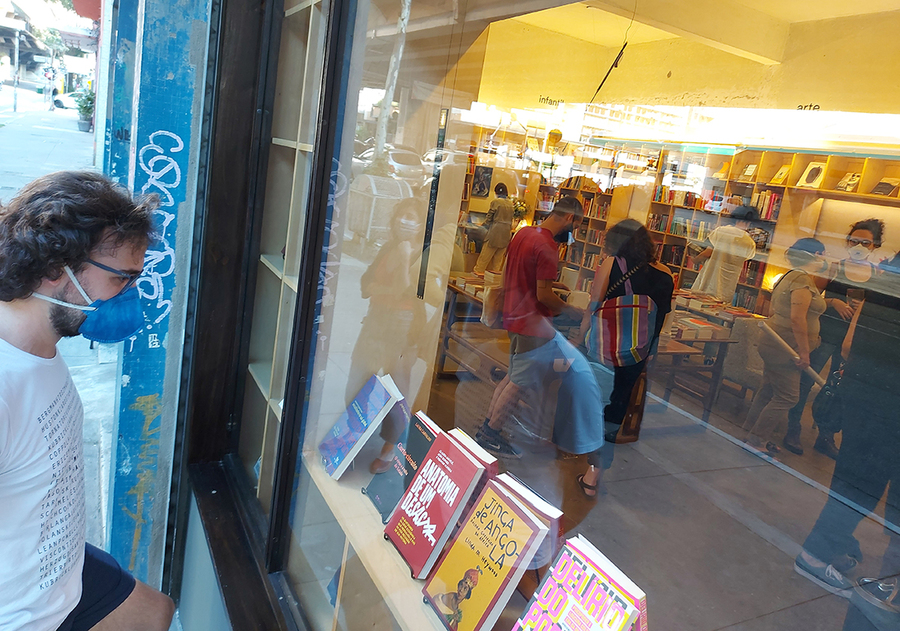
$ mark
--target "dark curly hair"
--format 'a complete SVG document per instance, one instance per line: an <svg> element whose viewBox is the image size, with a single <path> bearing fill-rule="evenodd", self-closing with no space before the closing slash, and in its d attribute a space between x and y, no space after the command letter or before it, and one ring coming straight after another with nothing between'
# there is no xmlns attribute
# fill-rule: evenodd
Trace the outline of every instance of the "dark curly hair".
<svg viewBox="0 0 900 631"><path fill-rule="evenodd" d="M38 178L21 189L6 207L0 207L0 301L8 302L30 296L45 279L57 279L67 265L76 273L96 249L114 250L123 245L146 246L150 240L153 226L152 216L159 199L154 195L135 200L127 190L98 173L85 171L61 171Z"/></svg>
<svg viewBox="0 0 900 631"><path fill-rule="evenodd" d="M870 232L873 236L873 245L877 248L882 246L883 236L885 229L885 225L882 220L875 218L870 218L855 222L851 227L847 235L848 239L856 230L865 230Z"/></svg>
<svg viewBox="0 0 900 631"><path fill-rule="evenodd" d="M640 264L656 262L656 249L649 231L639 222L633 219L626 219L621 221L608 230L605 236L603 247L604 252L611 256L622 256L630 268Z"/></svg>

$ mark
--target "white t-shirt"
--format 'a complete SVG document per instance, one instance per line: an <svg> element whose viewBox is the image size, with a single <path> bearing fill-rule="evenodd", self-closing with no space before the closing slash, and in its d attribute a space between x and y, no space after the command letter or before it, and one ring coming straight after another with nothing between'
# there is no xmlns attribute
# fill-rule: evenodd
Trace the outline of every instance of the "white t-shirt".
<svg viewBox="0 0 900 631"><path fill-rule="evenodd" d="M756 243L746 231L734 226L721 226L713 231L708 238L713 248L713 252L709 259L704 263L692 288L693 291L714 296L728 303L732 302L743 265L756 254Z"/></svg>
<svg viewBox="0 0 900 631"><path fill-rule="evenodd" d="M0 628L21 631L55 630L80 600L85 537L85 506L82 433L83 407L67 367L59 353L51 360L25 353L0 339Z"/></svg>

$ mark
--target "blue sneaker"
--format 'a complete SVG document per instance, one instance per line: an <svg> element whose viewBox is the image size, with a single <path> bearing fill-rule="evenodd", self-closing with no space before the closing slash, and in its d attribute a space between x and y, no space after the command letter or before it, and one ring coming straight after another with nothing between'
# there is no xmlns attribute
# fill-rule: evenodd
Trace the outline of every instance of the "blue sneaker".
<svg viewBox="0 0 900 631"><path fill-rule="evenodd" d="M794 570L801 575L833 594L849 599L855 584L831 564L823 564L803 550L795 559ZM854 559L847 571L851 571L856 564Z"/></svg>

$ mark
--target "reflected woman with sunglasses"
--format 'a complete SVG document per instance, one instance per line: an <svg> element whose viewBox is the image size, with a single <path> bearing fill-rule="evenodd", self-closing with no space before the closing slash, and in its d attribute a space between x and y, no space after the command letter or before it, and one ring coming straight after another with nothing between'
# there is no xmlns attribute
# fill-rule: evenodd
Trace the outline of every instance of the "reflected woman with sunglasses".
<svg viewBox="0 0 900 631"><path fill-rule="evenodd" d="M846 237L847 258L837 261L832 267L825 290L826 311L820 319L821 345L810 354L810 364L815 371L820 371L831 357L830 371L837 370L841 365L840 347L848 329L853 313L865 296L866 288L878 279L879 271L869 260L870 254L882 245L885 227L881 219L871 218L853 223ZM798 454L804 453L800 439L802 415L813 381L804 374L801 378L799 401L789 413L789 425L783 443L788 450ZM841 429L838 418L833 426L818 425L818 434L813 449L833 459L837 457L838 449L833 438Z"/></svg>

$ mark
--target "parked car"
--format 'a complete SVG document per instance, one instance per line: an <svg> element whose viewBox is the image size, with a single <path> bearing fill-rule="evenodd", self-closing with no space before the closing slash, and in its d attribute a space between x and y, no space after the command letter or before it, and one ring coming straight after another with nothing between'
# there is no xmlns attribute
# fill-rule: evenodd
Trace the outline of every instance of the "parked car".
<svg viewBox="0 0 900 631"><path fill-rule="evenodd" d="M63 109L79 109L75 98L76 92L71 92L54 95L54 104L56 108Z"/></svg>
<svg viewBox="0 0 900 631"><path fill-rule="evenodd" d="M444 149L441 158L441 166L449 164L458 164L467 165L469 158L469 152L446 149ZM423 155L422 160L428 175L433 173L434 166L439 149L434 148L429 150Z"/></svg>
<svg viewBox="0 0 900 631"><path fill-rule="evenodd" d="M385 145L385 152L388 162L388 168L391 175L405 181L414 187L420 186L425 178L425 169L419 156L414 151ZM353 157L351 170L354 178L360 175L372 162L375 152L375 148L368 148L359 155Z"/></svg>

